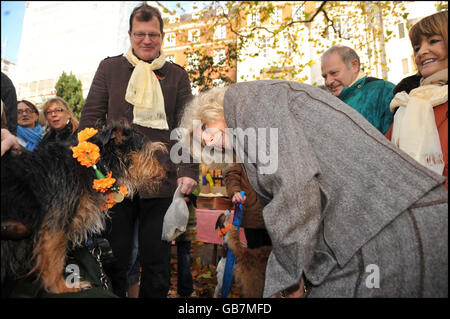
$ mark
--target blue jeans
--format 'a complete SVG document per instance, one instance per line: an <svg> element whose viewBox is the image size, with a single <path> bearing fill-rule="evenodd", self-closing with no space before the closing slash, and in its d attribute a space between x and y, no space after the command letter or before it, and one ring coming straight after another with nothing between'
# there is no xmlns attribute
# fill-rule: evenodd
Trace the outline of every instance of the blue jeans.
<svg viewBox="0 0 450 319"><path fill-rule="evenodd" d="M139 222L137 219L135 223L134 234L133 244L130 262L130 267L127 274L127 284L130 286L135 284L139 282L140 272L140 265L138 253L138 232Z"/></svg>
<svg viewBox="0 0 450 319"><path fill-rule="evenodd" d="M179 240L181 241L176 241L177 251L177 268L178 272L177 289L178 294L183 297L186 297L191 295L193 291L193 281L192 274L190 269L191 259L190 253L191 245L191 241L185 241Z"/></svg>

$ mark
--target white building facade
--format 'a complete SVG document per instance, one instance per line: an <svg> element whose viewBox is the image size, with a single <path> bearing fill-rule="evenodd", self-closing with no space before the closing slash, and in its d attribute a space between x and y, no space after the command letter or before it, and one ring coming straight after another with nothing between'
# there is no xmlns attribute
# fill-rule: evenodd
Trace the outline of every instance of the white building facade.
<svg viewBox="0 0 450 319"><path fill-rule="evenodd" d="M84 98L86 97L96 70L100 62L107 57L126 53L130 45L128 36L129 22L129 17L134 7L138 6L143 1L29 1L26 6L22 36L18 57L16 78L18 98L28 99L38 104L55 95L54 86L64 70L68 74L72 73L82 82Z"/></svg>
<svg viewBox="0 0 450 319"><path fill-rule="evenodd" d="M295 80L314 85L323 85L324 81L321 75L321 64L320 60L322 52L329 48L334 44L352 47L359 54L365 72L371 76L385 79L396 84L407 76L415 74L417 70L414 63L413 51L408 34L407 24L412 25L422 18L437 12L437 1L413 1L404 3L408 14L407 20L400 23L391 24L386 18L381 22L373 19L372 24L362 21L355 28L355 23L349 23L350 19L360 19L350 6L345 15L345 19L338 19L343 37L338 39L330 26L328 34L325 38L318 34L324 30L324 20L318 17L310 24L296 24L296 30L290 33L297 33L295 44L290 65L280 66L287 49L287 42L291 40L283 35L279 36L276 49L270 47L272 41L268 39L268 32L261 30L253 41L259 43L258 47L252 43L244 50L240 52L240 60L237 66L237 81L247 81L257 79L270 78L272 74L277 78L281 77L290 80ZM383 43L376 42L377 47L373 45L360 50L355 47L356 36L362 37L362 42L369 43L373 40L364 37L364 28L369 28L381 27L377 24L383 24L384 33L388 30L394 34ZM257 17L248 15L247 27L262 26L272 31L277 27L271 22L276 20L280 13L275 10L273 19L269 19L263 26ZM296 15L299 19L303 19L301 8L297 11L295 1L290 13L295 21ZM292 78L286 76L293 67L301 71ZM376 50L384 51L384 57L374 55ZM277 2L281 8L290 1ZM271 66L275 66L273 72L266 72ZM312 39L320 39L318 46ZM317 0L316 6L321 3ZM370 1L366 5L371 6ZM256 57L251 55L258 53Z"/></svg>

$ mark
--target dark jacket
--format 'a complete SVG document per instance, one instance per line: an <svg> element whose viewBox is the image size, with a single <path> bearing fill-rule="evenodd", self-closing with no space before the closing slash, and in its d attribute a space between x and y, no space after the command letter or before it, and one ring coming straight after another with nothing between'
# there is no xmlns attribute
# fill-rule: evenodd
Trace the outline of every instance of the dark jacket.
<svg viewBox="0 0 450 319"><path fill-rule="evenodd" d="M4 114L5 116L7 129L14 135L16 135L17 127L17 100L16 91L14 86L12 82L8 76L1 71L1 99L4 104Z"/></svg>
<svg viewBox="0 0 450 319"><path fill-rule="evenodd" d="M265 229L262 211L263 208L258 198L258 196L251 186L246 174L239 162L227 168L225 172L225 181L227 192L229 197L232 198L235 193L240 191L244 191L247 198L243 205L243 210L242 225L244 228L261 229Z"/></svg>
<svg viewBox="0 0 450 319"><path fill-rule="evenodd" d="M59 131L53 130L47 131L38 145L42 145L51 142L59 142L66 141L76 136L76 133L72 133L73 126L72 125L70 121L66 126Z"/></svg>
<svg viewBox="0 0 450 319"><path fill-rule="evenodd" d="M159 156L159 160L166 169L168 177L161 185L159 191L151 194L140 192L141 198L172 197L176 187L176 178L185 176L198 180L198 164L179 164L178 168L170 159L170 148L177 142L169 140L171 131L178 126L185 103L192 98L191 88L188 75L182 67L167 61L160 70L154 72L159 77L165 105L165 110L169 127L168 131L149 128L133 124L133 105L125 101L125 95L129 80L134 68L123 55L104 59L100 64L95 75L81 114L79 130L89 127L101 128L105 124L109 125L123 121L130 124L153 142L164 142L168 148L169 152Z"/></svg>

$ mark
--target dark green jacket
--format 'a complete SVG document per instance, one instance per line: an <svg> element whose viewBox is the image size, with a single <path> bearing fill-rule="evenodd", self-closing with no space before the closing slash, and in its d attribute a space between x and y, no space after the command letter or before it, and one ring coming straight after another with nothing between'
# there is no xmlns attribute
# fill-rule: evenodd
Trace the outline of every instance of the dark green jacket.
<svg viewBox="0 0 450 319"><path fill-rule="evenodd" d="M352 85L352 86L344 88L338 98L356 110L361 114L374 126L383 134L387 132L393 120L393 116L389 109L389 105L394 96L393 93L394 84L390 82L370 77L363 77Z"/></svg>
<svg viewBox="0 0 450 319"><path fill-rule="evenodd" d="M93 255L84 247L72 250L67 259L67 264L76 264L80 270L81 281L89 281L93 285L91 289L74 293L66 293L56 294L47 292L42 289L40 283L32 280L33 279L24 279L11 283L11 293L6 297L13 298L118 298L112 291L111 284L108 279L109 289L103 289L100 279L100 270L99 265Z"/></svg>

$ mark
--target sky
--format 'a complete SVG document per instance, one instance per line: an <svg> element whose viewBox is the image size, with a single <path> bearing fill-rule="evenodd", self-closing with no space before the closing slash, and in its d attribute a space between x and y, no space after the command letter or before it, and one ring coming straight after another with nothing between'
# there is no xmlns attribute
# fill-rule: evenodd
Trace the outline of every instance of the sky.
<svg viewBox="0 0 450 319"><path fill-rule="evenodd" d="M14 63L17 63L17 56L20 44L24 14L25 10L25 1L1 1L1 57Z"/></svg>
<svg viewBox="0 0 450 319"><path fill-rule="evenodd" d="M10 61L17 64L17 58L20 45L25 8L26 1L1 1L1 57L6 60ZM208 2L206 1L159 1L170 10L176 10L180 13L186 13L191 11L193 6L203 7L202 2ZM184 11L180 10L177 6L178 2Z"/></svg>

